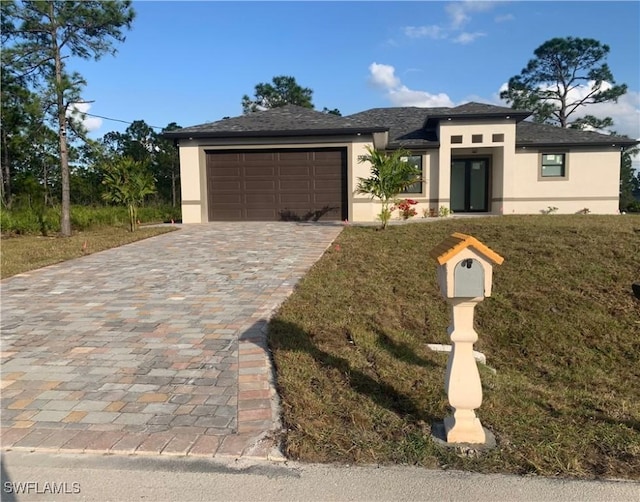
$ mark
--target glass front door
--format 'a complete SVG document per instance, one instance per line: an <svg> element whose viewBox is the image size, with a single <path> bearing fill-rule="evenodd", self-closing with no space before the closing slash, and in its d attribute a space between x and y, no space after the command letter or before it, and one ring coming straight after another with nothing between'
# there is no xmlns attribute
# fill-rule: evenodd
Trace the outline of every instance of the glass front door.
<svg viewBox="0 0 640 502"><path fill-rule="evenodd" d="M488 212L488 159L474 159L458 159L452 160L451 167L451 180L450 201L452 212Z"/></svg>

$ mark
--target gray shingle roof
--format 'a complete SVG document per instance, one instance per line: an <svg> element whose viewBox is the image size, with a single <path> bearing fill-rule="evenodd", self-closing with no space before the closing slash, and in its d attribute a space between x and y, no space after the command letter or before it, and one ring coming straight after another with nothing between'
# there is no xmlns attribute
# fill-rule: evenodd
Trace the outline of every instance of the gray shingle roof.
<svg viewBox="0 0 640 502"><path fill-rule="evenodd" d="M364 133L368 132L385 131L386 127L376 127L355 119L333 115L294 105L286 105L284 106L250 113L245 115L181 129L165 133L165 137L174 138L197 137L269 136L287 136L325 134L346 134L358 132Z"/></svg>
<svg viewBox="0 0 640 502"><path fill-rule="evenodd" d="M594 132L575 129L567 129L545 124L541 124L525 121L516 124L516 146L552 146L556 145L561 146L583 145L596 146L620 146L622 147L634 145L637 141L627 137L607 135Z"/></svg>
<svg viewBox="0 0 640 502"><path fill-rule="evenodd" d="M452 108L431 108L411 107L375 108L344 117L329 114L293 105L281 107L163 133L166 138L215 137L219 138L234 137L335 135L389 131L388 147L392 149L402 147L411 149L436 148L440 145L435 131L438 121L451 118L472 118L509 117L516 120L516 146L563 146L578 145L609 146L630 146L637 143L633 139L565 128L523 121L531 112L480 103L471 102Z"/></svg>
<svg viewBox="0 0 640 502"><path fill-rule="evenodd" d="M429 112L429 119L439 119L452 117L472 117L476 118L491 117L504 117L508 116L517 120L522 120L531 115L531 111L522 110L518 110L510 108L475 102L470 102L459 106L451 108L437 109L439 111Z"/></svg>
<svg viewBox="0 0 640 502"><path fill-rule="evenodd" d="M394 108L376 108L351 115L347 117L375 125L384 126L389 129L389 148L404 147L422 148L436 147L440 144L434 130L425 130L424 125L428 112L447 109L434 108L430 109L417 107L398 107Z"/></svg>

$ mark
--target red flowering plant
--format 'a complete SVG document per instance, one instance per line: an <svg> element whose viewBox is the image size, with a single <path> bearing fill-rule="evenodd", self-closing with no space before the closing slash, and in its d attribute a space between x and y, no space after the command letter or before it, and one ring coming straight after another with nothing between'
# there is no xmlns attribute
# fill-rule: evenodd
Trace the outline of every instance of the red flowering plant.
<svg viewBox="0 0 640 502"><path fill-rule="evenodd" d="M417 213L416 208L412 207L418 203L416 200L410 199L403 199L396 202L392 209L393 210L397 209L400 213L400 217L405 220L406 220L416 215Z"/></svg>

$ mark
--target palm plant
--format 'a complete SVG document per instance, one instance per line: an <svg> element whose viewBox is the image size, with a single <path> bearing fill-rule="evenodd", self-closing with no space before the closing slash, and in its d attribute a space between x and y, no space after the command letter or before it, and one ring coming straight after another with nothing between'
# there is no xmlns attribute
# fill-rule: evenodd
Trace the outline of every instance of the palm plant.
<svg viewBox="0 0 640 502"><path fill-rule="evenodd" d="M138 207L143 204L145 196L155 194L155 181L144 162L139 162L129 157L120 157L105 164L103 183L107 189L102 196L105 201L116 204L128 206L131 233L136 230L138 221L137 212Z"/></svg>
<svg viewBox="0 0 640 502"><path fill-rule="evenodd" d="M369 162L371 166L371 176L367 178L358 178L357 193L368 195L381 201L381 211L378 216L382 224L382 229L385 229L391 217L392 210L390 206L396 197L411 185L422 181L422 174L420 169L405 160L410 154L406 149L399 149L389 153L382 152L367 146L367 155L360 157L359 162Z"/></svg>

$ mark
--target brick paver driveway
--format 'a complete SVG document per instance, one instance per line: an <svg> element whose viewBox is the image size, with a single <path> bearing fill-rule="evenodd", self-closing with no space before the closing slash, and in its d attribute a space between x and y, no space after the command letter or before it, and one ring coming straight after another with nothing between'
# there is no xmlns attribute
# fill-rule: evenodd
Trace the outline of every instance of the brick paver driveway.
<svg viewBox="0 0 640 502"><path fill-rule="evenodd" d="M324 224L264 223L214 223L182 226L178 231L4 280L2 285L2 376L2 447L63 451L89 451L189 455L264 455L269 445L264 432L275 429L277 408L266 344L265 325L271 313L290 293L295 284L339 234L341 225Z"/></svg>

